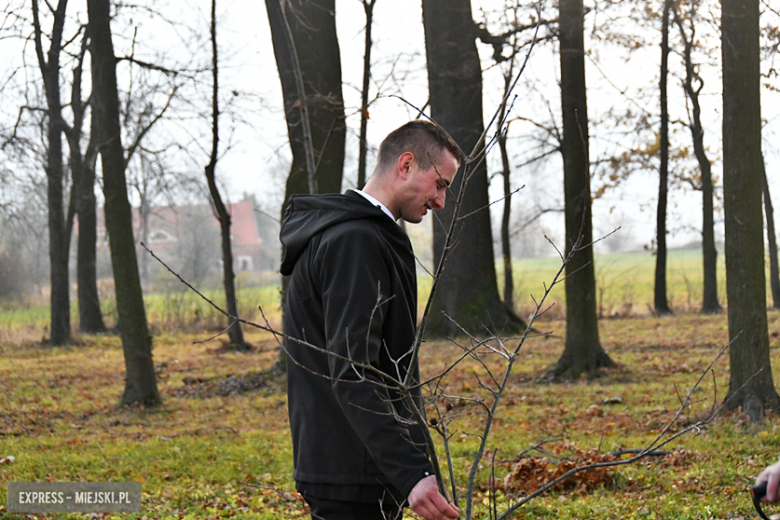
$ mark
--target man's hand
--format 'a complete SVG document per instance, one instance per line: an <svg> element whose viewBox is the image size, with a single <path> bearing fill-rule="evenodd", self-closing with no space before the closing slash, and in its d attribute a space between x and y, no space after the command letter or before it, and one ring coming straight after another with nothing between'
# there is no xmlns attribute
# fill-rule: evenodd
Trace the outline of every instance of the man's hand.
<svg viewBox="0 0 780 520"><path fill-rule="evenodd" d="M414 487L409 494L408 499L410 506L413 511L427 520L439 520L456 519L460 516L458 508L451 504L439 493L435 476L431 475L420 480Z"/></svg>
<svg viewBox="0 0 780 520"><path fill-rule="evenodd" d="M767 492L765 496L762 500L764 502L774 502L780 500L780 461L779 461L765 469L760 473L756 481L756 486L767 481Z"/></svg>

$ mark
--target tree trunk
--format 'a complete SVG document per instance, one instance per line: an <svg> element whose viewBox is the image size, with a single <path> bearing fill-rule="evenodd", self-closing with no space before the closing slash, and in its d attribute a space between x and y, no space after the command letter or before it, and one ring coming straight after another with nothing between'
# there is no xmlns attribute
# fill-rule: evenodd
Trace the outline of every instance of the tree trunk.
<svg viewBox="0 0 780 520"><path fill-rule="evenodd" d="M595 272L593 260L591 199L589 165L588 123L584 60L584 39L583 35L584 13L582 0L560 0L560 29L561 91L563 122L563 149L566 237L565 250L566 256L574 248L579 249L566 266L566 279L567 325L565 349L555 368L555 373L559 375L577 375L615 364L600 345L597 316Z"/></svg>
<svg viewBox="0 0 780 520"><path fill-rule="evenodd" d="M84 333L98 333L106 331L101 310L97 285L96 244L97 246L97 222L95 188L95 173L96 151L93 138L95 130L94 125L94 118L91 118L90 137L86 152L82 154L81 148L84 121L87 107L82 101L82 83L84 58L86 53L88 38L84 36L77 66L74 70L72 92L70 105L73 116L73 126L66 131L69 148L71 173L73 183L72 194L73 206L78 216L77 271L79 319L79 330ZM72 226L70 219L68 225Z"/></svg>
<svg viewBox="0 0 780 520"><path fill-rule="evenodd" d="M730 408L741 406L755 422L761 420L765 407L780 411L780 398L774 388L769 354L764 257L763 224L761 205L761 134L759 44L759 0L723 0L721 28L722 39L724 195L728 312L730 346L730 385L727 397Z"/></svg>
<svg viewBox="0 0 780 520"><path fill-rule="evenodd" d="M701 155L700 164L702 175L703 203L703 219L702 226L703 248L703 273L704 277L702 309L702 313L716 313L721 312L722 308L718 300L717 273L717 258L718 254L715 243L714 220L713 187L710 163L705 154L702 141L703 129L694 140L694 149L701 145ZM701 143L697 146L696 141ZM698 157L700 152L696 152Z"/></svg>
<svg viewBox="0 0 780 520"><path fill-rule="evenodd" d="M309 178L316 177L317 193L337 193L341 191L345 150L346 130L341 74L340 53L335 24L335 0L290 0L287 5L290 35L287 30L279 0L265 0L272 36L273 47L281 84L288 132L293 161L286 185L285 196L281 209L282 213L290 197L294 194L311 192ZM311 139L311 143L306 143L302 121L301 102L296 84L296 73L302 77ZM311 146L317 154L315 172L309 172L307 165L307 146ZM281 351L277 368L284 369L286 356ZM287 277L283 277L282 295L287 287ZM298 71L294 67L294 53L296 49ZM290 46L290 36L296 48Z"/></svg>
<svg viewBox="0 0 780 520"><path fill-rule="evenodd" d="M94 152L88 151L86 159L81 157L78 142L73 142L70 147L72 157L77 158L80 171L78 187L74 186L78 191L77 211L79 228L77 250L77 279L78 287L79 327L82 332L89 333L99 333L107 330L103 319L97 286L97 257L96 253L97 237L97 221L95 189L95 161Z"/></svg>
<svg viewBox="0 0 780 520"><path fill-rule="evenodd" d="M218 95L219 91L218 74L218 53L216 31L216 0L212 0L211 7L212 76L213 80L212 97L212 146L210 160L205 169L205 173L211 198L220 223L223 266L223 279L228 315L228 332L230 343L240 350L247 350L240 322L235 287L235 276L233 268L233 259L231 237L231 217L223 201L218 189L215 178L215 173L218 157L219 131L219 112Z"/></svg>
<svg viewBox="0 0 780 520"><path fill-rule="evenodd" d="M514 300L513 269L509 225L510 227L511 205L511 200L512 196L510 178L510 168L507 148L506 143L506 131L499 136L499 146L502 160L503 174L504 207L502 213L501 234L502 254L504 273L504 283L503 300L506 307L513 311L514 309Z"/></svg>
<svg viewBox="0 0 780 520"><path fill-rule="evenodd" d="M148 328L139 276L137 259L133 235L132 212L128 197L125 172L126 164L121 139L116 71L116 64L110 28L110 0L88 0L87 4L91 39L91 54L93 94L92 99L92 117L95 118L96 141L101 157L105 203L105 222L109 237L110 251L115 283L118 317L126 367L125 387L121 402L125 404L138 403L153 405L160 403L161 399L157 386L152 356L152 341Z"/></svg>
<svg viewBox="0 0 780 520"><path fill-rule="evenodd" d="M32 5L35 36L35 49L44 84L47 107L46 143L47 163L46 169L51 293L50 298L51 317L50 328L50 344L55 346L65 344L71 338L70 307L69 258L67 230L64 207L64 179L62 134L64 130L60 92L60 55L67 0L60 0L55 11L48 52L44 55L41 27L37 0L33 0Z"/></svg>
<svg viewBox="0 0 780 520"><path fill-rule="evenodd" d="M359 150L357 187L362 190L366 182L367 129L368 117L368 103L371 63L373 12L376 0L362 0L366 18L363 72L361 115L361 122L359 138Z"/></svg>
<svg viewBox="0 0 780 520"><path fill-rule="evenodd" d="M654 303L656 315L667 315L672 313L667 300L666 274L667 270L666 222L668 187L668 153L669 149L667 88L669 41L669 18L673 0L664 0L662 19L662 30L660 87L661 120L660 143L660 157L659 190L657 210L657 234L656 238L657 246L654 293Z"/></svg>
<svg viewBox="0 0 780 520"><path fill-rule="evenodd" d="M489 209L487 169L483 160L474 164L462 165L450 188L452 194L457 194L465 182L464 175L470 175L460 215L471 215L457 224L454 248L447 252L446 264L426 329L428 335L441 337L462 333L448 317L467 330L479 334L486 326L504 333L512 333L522 328L524 324L502 302L498 293ZM470 0L423 0L423 19L425 34L431 111L432 119L442 126L467 153L476 148L484 129L483 119L481 67L475 41L477 28L473 21ZM455 211L455 195L451 195L444 209L434 214L434 262L438 264L443 255L446 233Z"/></svg>
<svg viewBox="0 0 780 520"><path fill-rule="evenodd" d="M715 243L714 228L713 189L711 170L711 164L706 154L704 143L704 132L701 120L701 108L699 100L699 94L703 87L703 79L696 74L692 60L692 50L694 45L696 4L693 2L691 9L691 30L690 39L685 32L683 22L676 7L673 7L675 20L679 28L684 45L684 60L686 71L686 77L684 83L684 89L692 105L692 120L690 126L695 156L700 167L703 199L702 204L703 212L702 229L703 273L704 277L703 290L702 313L720 313L722 309L718 301L717 286L717 251ZM697 87L692 86L695 78L698 82Z"/></svg>
<svg viewBox="0 0 780 520"><path fill-rule="evenodd" d="M504 279L503 302L508 309L514 311L514 297L513 272L510 235L511 200L512 196L510 177L510 165L507 147L508 124L499 135L498 142L502 164L502 171L504 202L501 227L501 238ZM504 77L504 99L507 95L513 76L513 61ZM506 114L506 105L502 104L499 116L499 121L504 121Z"/></svg>
<svg viewBox="0 0 780 520"><path fill-rule="evenodd" d="M342 88L339 44L336 36L334 0L290 0L288 4L288 20L294 42L303 79L316 164L316 174L318 193L338 193L341 189L345 148L346 130ZM271 29L273 45L282 88L289 139L293 158L293 163L286 187L284 206L291 195L310 192L308 180L305 145L300 112L301 105L295 84L292 54L286 35L279 0L265 0Z"/></svg>
<svg viewBox="0 0 780 520"><path fill-rule="evenodd" d="M145 187L138 190L139 200L139 206L138 210L140 221L140 233L142 242L149 245L150 235L150 228L151 208L149 199L148 199ZM148 284L151 279L151 273L148 255L142 255L140 259L140 273L141 279L144 284Z"/></svg>
<svg viewBox="0 0 780 520"><path fill-rule="evenodd" d="M773 309L780 309L780 274L778 270L778 250L776 236L772 202L766 172L765 163L762 156L761 166L762 186L766 223L767 235L769 250L770 274L770 285L773 301Z"/></svg>

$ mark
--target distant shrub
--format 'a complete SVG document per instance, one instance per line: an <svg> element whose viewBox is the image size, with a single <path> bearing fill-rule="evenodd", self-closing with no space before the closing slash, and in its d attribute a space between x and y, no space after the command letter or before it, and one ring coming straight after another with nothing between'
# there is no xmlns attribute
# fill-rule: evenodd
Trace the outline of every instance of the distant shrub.
<svg viewBox="0 0 780 520"><path fill-rule="evenodd" d="M23 289L23 281L25 278L24 265L21 260L3 251L0 251L0 301L7 301L19 299L22 295Z"/></svg>

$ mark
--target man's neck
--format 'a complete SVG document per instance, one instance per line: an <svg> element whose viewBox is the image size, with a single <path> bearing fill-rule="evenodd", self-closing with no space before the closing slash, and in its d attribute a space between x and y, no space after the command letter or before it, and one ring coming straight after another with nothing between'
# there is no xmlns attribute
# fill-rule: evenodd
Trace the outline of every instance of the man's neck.
<svg viewBox="0 0 780 520"><path fill-rule="evenodd" d="M374 205L378 207L389 217L393 220L397 220L397 219L384 202L376 196L365 189L364 190L354 189L354 191L359 194L365 198Z"/></svg>

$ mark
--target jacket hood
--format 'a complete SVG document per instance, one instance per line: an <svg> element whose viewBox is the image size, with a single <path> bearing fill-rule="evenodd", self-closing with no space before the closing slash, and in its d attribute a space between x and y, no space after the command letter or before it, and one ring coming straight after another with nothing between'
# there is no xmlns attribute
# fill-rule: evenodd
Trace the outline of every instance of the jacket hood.
<svg viewBox="0 0 780 520"><path fill-rule="evenodd" d="M387 215L378 207L373 206L370 202L359 194L349 190L344 194L306 195L295 195L290 198L285 209L280 235L280 240L283 246L284 252L280 271L282 275L290 275L297 260L306 248L313 237L330 227L346 221L367 218L389 219Z"/></svg>

